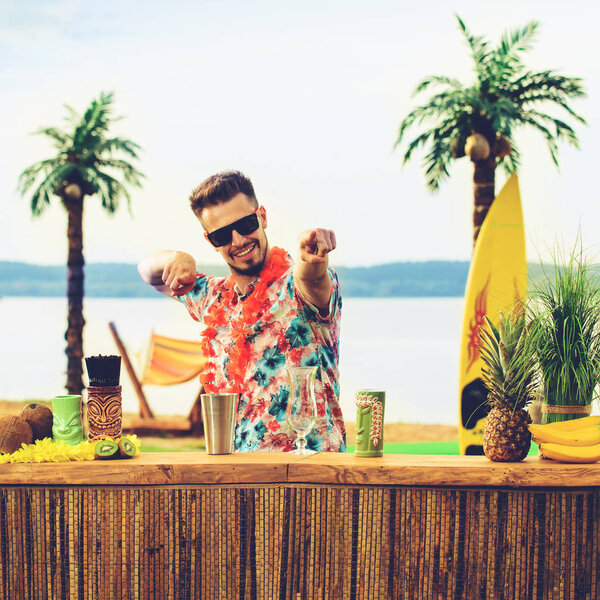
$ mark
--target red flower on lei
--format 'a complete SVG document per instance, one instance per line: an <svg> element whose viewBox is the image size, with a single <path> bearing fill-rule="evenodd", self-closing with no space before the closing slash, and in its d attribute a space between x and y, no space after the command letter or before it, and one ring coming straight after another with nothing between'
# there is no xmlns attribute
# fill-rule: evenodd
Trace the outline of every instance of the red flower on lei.
<svg viewBox="0 0 600 600"><path fill-rule="evenodd" d="M288 270L291 264L285 250L277 247L272 247L269 260L264 266L254 288L243 302L239 318L229 319L239 299L234 287L233 276L228 277L228 285L221 295L221 301L213 304L204 315L205 329L202 334L202 342L204 354L208 359L205 371L201 374L200 379L206 393L222 392L226 391L241 393L248 364L253 359L251 346L247 340L254 324L260 319L267 321L273 316L268 312L270 305L266 294L268 287ZM216 355L211 342L217 336L218 328L228 324L232 328L233 343L228 346L227 350L229 361L227 365L228 380L227 390L219 390L215 380L215 373L218 367L215 362Z"/></svg>

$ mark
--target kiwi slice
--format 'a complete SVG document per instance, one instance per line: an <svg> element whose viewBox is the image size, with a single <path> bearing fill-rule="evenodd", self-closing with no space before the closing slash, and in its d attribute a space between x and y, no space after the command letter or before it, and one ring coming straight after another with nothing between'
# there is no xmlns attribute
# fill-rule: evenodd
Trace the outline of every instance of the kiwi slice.
<svg viewBox="0 0 600 600"><path fill-rule="evenodd" d="M97 441L95 448L95 454L96 458L101 459L108 459L115 458L119 456L119 446L115 441L108 439Z"/></svg>
<svg viewBox="0 0 600 600"><path fill-rule="evenodd" d="M133 458L136 453L136 448L132 441L126 437L122 437L118 444L119 451L121 458Z"/></svg>

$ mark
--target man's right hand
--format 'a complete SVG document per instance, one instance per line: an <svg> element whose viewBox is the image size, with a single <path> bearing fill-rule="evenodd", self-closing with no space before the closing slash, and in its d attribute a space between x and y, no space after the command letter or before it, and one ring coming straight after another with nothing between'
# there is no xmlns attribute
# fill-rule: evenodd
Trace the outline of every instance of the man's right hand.
<svg viewBox="0 0 600 600"><path fill-rule="evenodd" d="M194 258L185 252L166 250L152 254L141 261L138 266L138 270L143 280L165 295L173 297L184 295L193 288L196 278L196 264Z"/></svg>
<svg viewBox="0 0 600 600"><path fill-rule="evenodd" d="M190 291L193 287L196 279L196 263L193 257L187 253L176 251L172 259L167 261L164 267L162 275L162 281L171 291L172 297L183 295Z"/></svg>

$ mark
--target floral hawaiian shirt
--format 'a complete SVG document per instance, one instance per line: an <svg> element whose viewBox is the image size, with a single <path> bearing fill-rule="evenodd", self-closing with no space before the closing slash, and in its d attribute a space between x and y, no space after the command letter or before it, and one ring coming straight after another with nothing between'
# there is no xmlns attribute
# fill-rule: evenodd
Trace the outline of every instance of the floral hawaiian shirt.
<svg viewBox="0 0 600 600"><path fill-rule="evenodd" d="M295 436L286 423L286 412L289 390L286 366L317 366L315 393L317 408L317 422L307 438L307 448L318 451L346 451L345 428L339 403L339 325L341 309L341 298L338 279L332 268L328 269L332 290L328 314L323 317L317 308L302 297L294 285L292 258L279 248L272 248L270 259L257 279L250 283L242 294L232 277L220 278L198 274L193 290L180 298L193 318L205 324L204 337L209 358L209 373L200 377L206 391L226 392L237 391L239 396L234 446L236 451L289 451L295 449ZM278 270L273 266L277 259L280 266Z"/></svg>

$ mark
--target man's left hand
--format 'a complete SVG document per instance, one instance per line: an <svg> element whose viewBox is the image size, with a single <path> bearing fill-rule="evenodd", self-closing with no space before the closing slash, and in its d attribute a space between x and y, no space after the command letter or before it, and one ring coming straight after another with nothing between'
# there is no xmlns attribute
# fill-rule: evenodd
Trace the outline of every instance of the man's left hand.
<svg viewBox="0 0 600 600"><path fill-rule="evenodd" d="M302 261L315 264L327 262L327 254L336 248L336 239L335 234L332 230L317 228L302 232L299 237L299 257Z"/></svg>

